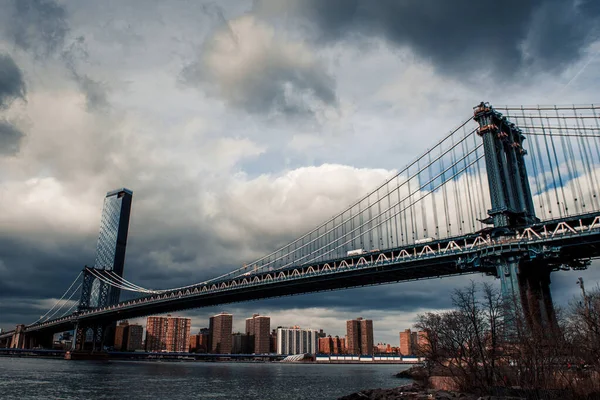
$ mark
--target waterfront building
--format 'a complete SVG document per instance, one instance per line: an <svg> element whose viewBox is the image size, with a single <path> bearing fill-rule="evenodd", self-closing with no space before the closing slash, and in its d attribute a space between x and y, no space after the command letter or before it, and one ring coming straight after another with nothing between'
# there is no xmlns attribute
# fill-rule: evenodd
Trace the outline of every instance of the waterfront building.
<svg viewBox="0 0 600 400"><path fill-rule="evenodd" d="M142 343L143 335L143 327L138 324L129 324L128 321L122 321L115 327L114 348L117 351L134 351L143 349Z"/></svg>
<svg viewBox="0 0 600 400"><path fill-rule="evenodd" d="M232 314L222 312L214 316L210 317L209 324L209 353L218 354L231 354L232 350L232 332L233 318Z"/></svg>
<svg viewBox="0 0 600 400"><path fill-rule="evenodd" d="M266 354L270 352L270 317L266 316L261 316L258 314L254 314L251 318L246 319L246 334L248 337L248 345L246 350L248 354Z"/></svg>
<svg viewBox="0 0 600 400"><path fill-rule="evenodd" d="M199 349L199 339L200 335L196 334L194 335L190 335L189 352L192 353L197 353Z"/></svg>
<svg viewBox="0 0 600 400"><path fill-rule="evenodd" d="M333 354L345 354L347 353L346 344L346 338L341 338L337 336L336 335L333 339Z"/></svg>
<svg viewBox="0 0 600 400"><path fill-rule="evenodd" d="M376 353L382 354L386 353L390 353L392 352L392 348L390 344L382 343L378 343L375 347Z"/></svg>
<svg viewBox="0 0 600 400"><path fill-rule="evenodd" d="M138 324L129 324L126 335L127 339L126 345L125 347L127 351L135 351L143 349L143 327Z"/></svg>
<svg viewBox="0 0 600 400"><path fill-rule="evenodd" d="M316 330L308 329L302 329L297 326L290 328L285 328L281 327L277 328L277 354L286 354L290 355L297 354L316 354L318 351L318 333Z"/></svg>
<svg viewBox="0 0 600 400"><path fill-rule="evenodd" d="M413 353L412 338L411 330L407 328L404 332L400 332L399 334L400 338L400 350L401 354L405 356L414 354Z"/></svg>
<svg viewBox="0 0 600 400"><path fill-rule="evenodd" d="M339 338L338 336L332 337L330 335L326 337L319 337L319 353L324 354L346 354L345 343L345 338Z"/></svg>
<svg viewBox="0 0 600 400"><path fill-rule="evenodd" d="M424 346L427 342L427 332L421 331L417 331L413 332L409 329L407 329L403 332L400 332L400 353L403 355L416 355L419 350L419 346Z"/></svg>
<svg viewBox="0 0 600 400"><path fill-rule="evenodd" d="M348 354L365 355L373 355L373 324L372 320L366 320L360 317L356 319L347 321L347 350Z"/></svg>
<svg viewBox="0 0 600 400"><path fill-rule="evenodd" d="M115 327L114 348L117 351L121 351L125 350L125 348L126 336L125 338L126 331L129 325L128 321L122 321Z"/></svg>
<svg viewBox="0 0 600 400"><path fill-rule="evenodd" d="M250 336L243 333L234 333L232 336L232 349L231 354L240 354L245 353L246 355L250 346L249 342L251 341Z"/></svg>
<svg viewBox="0 0 600 400"><path fill-rule="evenodd" d="M208 348L209 332L209 328L200 329L198 334L190 335L190 343L189 352L198 353L206 353Z"/></svg>
<svg viewBox="0 0 600 400"><path fill-rule="evenodd" d="M420 355L425 351L426 351L426 347L428 344L428 333L425 331L418 331L417 340L416 352L419 356Z"/></svg>
<svg viewBox="0 0 600 400"><path fill-rule="evenodd" d="M146 351L153 352L159 352L163 351L170 352L188 352L190 341L191 319L178 317L173 317L169 316L165 317L152 316L147 318L147 329L145 345L146 345Z"/></svg>
<svg viewBox="0 0 600 400"><path fill-rule="evenodd" d="M209 346L210 338L210 332L209 328L201 328L198 334L198 352L203 353L207 353L209 349L210 345Z"/></svg>
<svg viewBox="0 0 600 400"><path fill-rule="evenodd" d="M276 353L277 349L277 330L275 329L274 328L270 334L270 345L269 352L272 353Z"/></svg>
<svg viewBox="0 0 600 400"><path fill-rule="evenodd" d="M331 350L332 345L331 341L331 337L327 337L323 338L324 337L319 337L318 340L318 353L321 354L331 354L332 352L332 348Z"/></svg>

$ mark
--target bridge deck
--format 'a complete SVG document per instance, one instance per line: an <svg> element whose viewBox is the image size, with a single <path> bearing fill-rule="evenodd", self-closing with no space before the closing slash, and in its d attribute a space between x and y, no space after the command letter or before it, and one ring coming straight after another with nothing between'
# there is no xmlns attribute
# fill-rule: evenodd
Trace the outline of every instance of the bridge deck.
<svg viewBox="0 0 600 400"><path fill-rule="evenodd" d="M495 275L495 267L485 261L492 257L505 256L510 254L523 255L532 258L550 257L548 263L555 268L563 262L574 259L584 259L600 256L600 213L590 213L577 216L542 222L495 239L483 234L473 234L416 245L401 247L309 265L299 265L276 271L268 271L229 278L123 302L116 305L99 309L91 309L84 312L26 327L27 332L46 330L56 331L71 329L76 321L94 321L105 322L202 307L267 298L341 289L480 272Z"/></svg>

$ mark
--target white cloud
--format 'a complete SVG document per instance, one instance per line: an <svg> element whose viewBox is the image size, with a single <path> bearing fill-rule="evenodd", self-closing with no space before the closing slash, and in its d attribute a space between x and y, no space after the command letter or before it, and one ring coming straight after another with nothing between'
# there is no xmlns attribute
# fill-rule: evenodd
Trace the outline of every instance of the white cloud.
<svg viewBox="0 0 600 400"><path fill-rule="evenodd" d="M201 84L215 95L223 99L230 105L254 113L304 113L314 111L314 107L335 105L334 79L327 73L324 66L304 43L285 39L285 33L277 32L251 15L246 15L226 22L204 45L200 60L184 69L184 79L191 84Z"/></svg>

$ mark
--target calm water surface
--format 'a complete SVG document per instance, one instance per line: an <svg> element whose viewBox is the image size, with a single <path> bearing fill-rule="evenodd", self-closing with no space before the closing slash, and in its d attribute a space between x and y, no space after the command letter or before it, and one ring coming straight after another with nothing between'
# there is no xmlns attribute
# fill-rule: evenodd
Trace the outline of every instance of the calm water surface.
<svg viewBox="0 0 600 400"><path fill-rule="evenodd" d="M0 399L173 399L334 399L363 389L399 386L409 381L392 376L407 367L400 365L335 365L256 363L157 362L137 362L119 361L103 362L81 361L67 361L55 359L11 358L0 357Z"/></svg>

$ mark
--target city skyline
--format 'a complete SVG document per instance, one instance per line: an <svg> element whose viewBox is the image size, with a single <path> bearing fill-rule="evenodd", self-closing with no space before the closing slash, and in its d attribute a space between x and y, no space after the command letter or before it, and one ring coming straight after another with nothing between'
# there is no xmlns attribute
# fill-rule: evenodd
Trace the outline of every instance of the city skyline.
<svg viewBox="0 0 600 400"><path fill-rule="evenodd" d="M28 13L6 1L0 16L0 66L11 82L0 91L0 162L2 190L0 236L0 327L11 331L17 323L34 322L59 299L55 288L65 288L86 264L92 266L105 190L126 186L135 192L124 277L147 288L179 287L222 274L266 254L323 221L395 172L455 125L482 99L497 104L556 104L597 102L598 43L585 36L590 20L587 13L557 12L582 29L560 38L544 34L533 8L508 6L507 11L525 26L506 38L498 52L471 38L482 34L494 44L500 33L479 30L466 23L460 35L425 41L414 32L404 32L407 41L399 41L386 21L372 31L352 20L334 21L324 10L300 9L281 10L264 2L242 2L212 9L210 5L162 9L159 2L150 2L142 11L119 4L110 12L92 3L48 1L49 15L34 1ZM390 343L397 337L397 326L411 327L418 313L447 309L452 291L468 284L468 279L497 283L493 278L478 275L267 300L231 306L235 316L258 310L287 325L323 327L328 333L343 335L342 324L357 315L367 315L378 321L375 340ZM552 273L554 302L564 307L579 290L574 281L579 275L592 285L600 281L600 270L595 263L588 271ZM221 311L222 306L185 312L190 318L204 319ZM228 52L229 28L240 37L241 52ZM466 68L457 57L442 50L461 47L471 68ZM258 69L241 68L237 79L223 65L255 65ZM285 10L290 24L275 24L270 18ZM362 41L345 40L352 31L365 36ZM372 15L397 15L397 9L384 9ZM445 7L448 16L467 15ZM316 24L309 33L301 28L305 23ZM290 57L289 48L296 49L303 57ZM511 55L513 63L493 62ZM265 43L264 49L252 47L258 40ZM164 18L172 22L165 31ZM315 12L323 18L309 18Z"/></svg>
<svg viewBox="0 0 600 400"><path fill-rule="evenodd" d="M369 318L359 317L346 321L343 327L344 333L338 334L327 331L319 327L302 326L298 324L288 325L272 324L266 336L269 340L272 333L281 328L286 329L298 329L316 332L316 349L321 348L320 340L330 338L339 342L331 342L331 349L343 347L350 354L372 354L377 351L372 350L382 344L398 350L402 349L402 333L415 328L413 327L408 328L399 326L396 335L397 339L400 334L400 340L388 342L377 339L376 331L377 322ZM251 339L247 332L249 321L257 318L268 319L271 325L271 317L254 313L245 319L243 315L237 317L230 313L222 311L208 318L205 325L187 317L183 317L179 314L173 315L156 315L128 320L118 321L115 336L115 343L118 335L122 335L122 330L127 326L140 327L142 336L144 340L144 348L147 349L145 343L147 336L147 323L151 320L189 320L186 325L190 350L192 353L192 338L194 338L194 344L199 345L197 337L202 334L207 335L208 345L212 339L210 330L211 320L217 317L230 317L230 322L226 323L226 327L231 326L231 332L232 338L231 347L233 354L236 347L234 336L240 334L246 336L242 349L236 353L263 354L274 352L269 343L270 351L254 351L255 347L249 344ZM362 320L362 325L367 326L367 333L363 334L359 331L360 350L366 344L371 343L371 352L359 351L352 353L348 345L349 323L354 322L360 324ZM236 330L235 320L243 321L244 330ZM414 339L413 350L417 343L417 334L422 335L421 331L413 330ZM164 325L165 334L168 326ZM369 326L371 330L370 337L368 332ZM412 352L403 355L413 355ZM53 335L60 336L60 334ZM264 346L266 347L266 340Z"/></svg>

